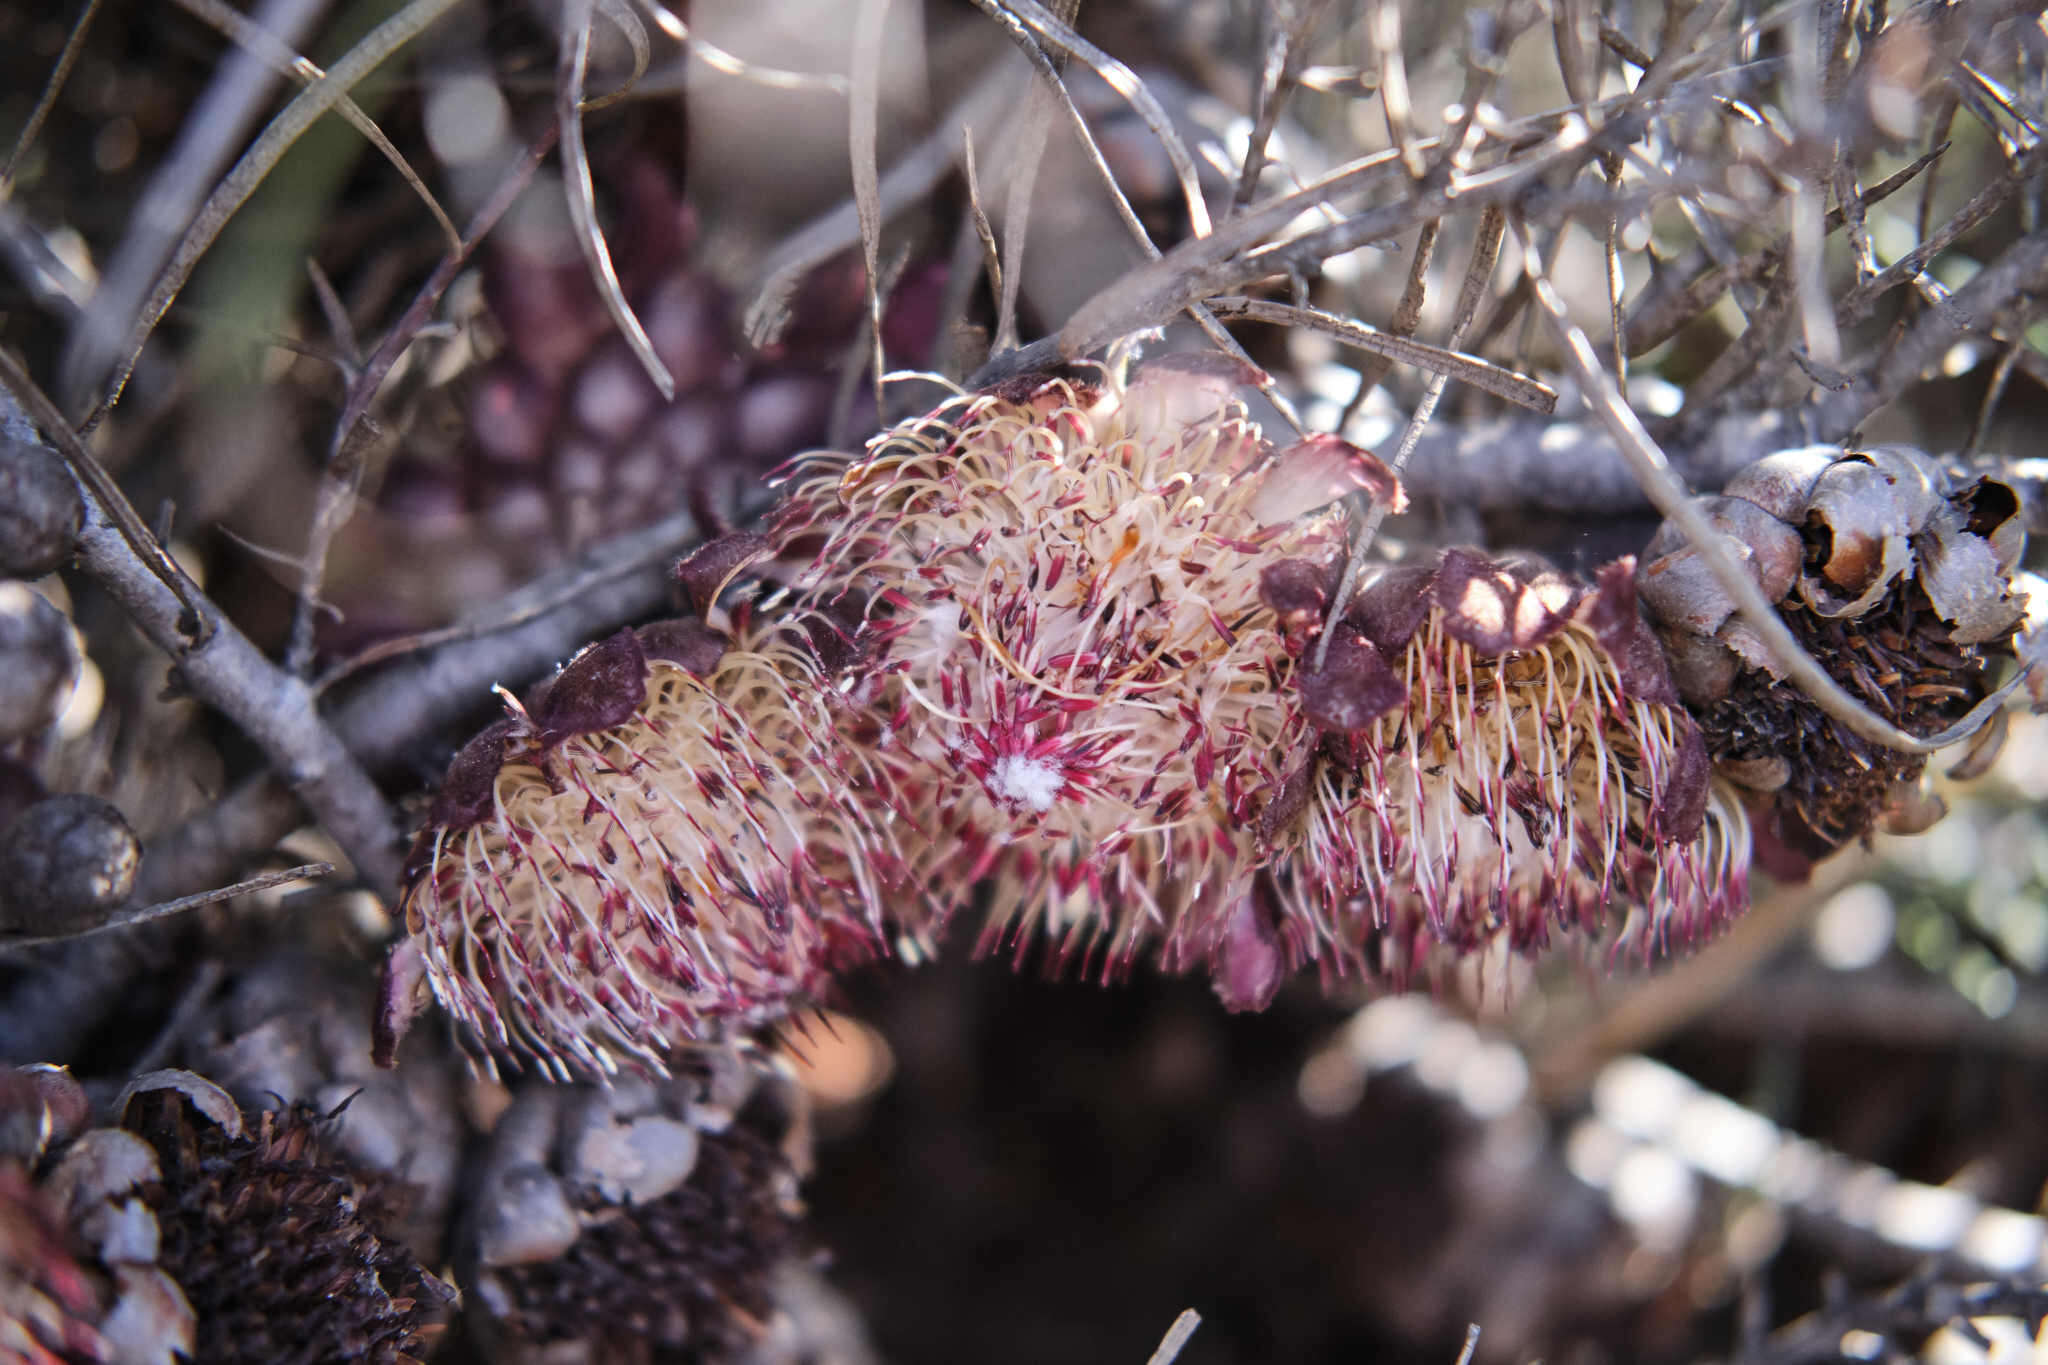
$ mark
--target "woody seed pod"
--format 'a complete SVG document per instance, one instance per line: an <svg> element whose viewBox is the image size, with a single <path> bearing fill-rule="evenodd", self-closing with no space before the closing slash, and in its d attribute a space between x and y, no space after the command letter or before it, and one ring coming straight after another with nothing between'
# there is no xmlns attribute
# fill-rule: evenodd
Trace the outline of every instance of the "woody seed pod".
<svg viewBox="0 0 2048 1365"><path fill-rule="evenodd" d="M1957 474L1933 456L1898 445L1859 451L1820 447L1775 453L1738 474L1708 506L1710 517L1749 565L1795 637L1853 696L1908 732L1934 733L1959 720L1991 691L1993 660L2009 655L2025 602L2012 583L2025 538L2018 495L2001 479ZM1680 689L1694 703L1718 770L1745 789L1760 818L1760 846L1773 870L1793 874L1880 826L1915 833L1940 815L1936 799L1920 785L1925 758L1886 749L1856 735L1779 677L1774 659L1738 617L1670 522L1652 542L1636 580L1675 662ZM1784 573L1788 547L1797 550L1796 573ZM2003 730L1987 726L1987 746Z"/></svg>

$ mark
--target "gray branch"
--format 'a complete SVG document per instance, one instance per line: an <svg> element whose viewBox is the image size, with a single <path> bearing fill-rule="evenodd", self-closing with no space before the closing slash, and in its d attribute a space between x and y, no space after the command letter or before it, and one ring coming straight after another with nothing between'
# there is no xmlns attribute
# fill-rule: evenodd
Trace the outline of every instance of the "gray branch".
<svg viewBox="0 0 2048 1365"><path fill-rule="evenodd" d="M332 731L363 766L376 771L395 769L477 707L494 684L523 685L592 639L659 611L667 599L668 565L698 541L701 532L692 516L680 514L597 546L581 559L507 596L453 633L457 637L389 664L345 693L328 711ZM291 788L267 775L244 783L212 808L152 843L142 866L137 897L163 901L231 879L252 853L268 848L296 828L304 816Z"/></svg>
<svg viewBox="0 0 2048 1365"><path fill-rule="evenodd" d="M9 364L25 414L0 389L0 412L10 435L33 439L32 415L77 476L86 511L76 550L79 564L121 607L146 638L171 657L181 683L243 730L349 855L360 877L385 894L398 884L398 830L389 805L348 748L320 716L307 684L276 667L164 556L163 564L148 563L123 521L134 523L134 513L48 399Z"/></svg>
<svg viewBox="0 0 2048 1365"><path fill-rule="evenodd" d="M193 693L218 709L262 749L271 763L349 855L361 878L385 894L398 883L397 826L389 807L365 771L318 712L307 684L277 668L230 622L208 603L212 629L199 643L189 644L181 628L183 605L166 584L139 559L95 498L88 497L86 522L78 543L80 566L116 600L147 638L174 659L178 677Z"/></svg>

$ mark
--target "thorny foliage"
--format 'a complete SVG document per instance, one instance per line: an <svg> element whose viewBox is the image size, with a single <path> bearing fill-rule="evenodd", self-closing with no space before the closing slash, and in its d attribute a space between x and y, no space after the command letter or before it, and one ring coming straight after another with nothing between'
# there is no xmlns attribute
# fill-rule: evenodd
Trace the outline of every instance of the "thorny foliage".
<svg viewBox="0 0 2048 1365"><path fill-rule="evenodd" d="M43 789L106 795L145 840L141 878L120 919L258 870L304 819L387 897L398 865L395 835L491 683L524 684L582 643L659 609L664 562L746 506L759 472L792 448L927 405L933 390L880 384L885 365L985 381L1157 327L1197 327L1266 367L1281 417L1381 448L1418 507L1390 537L1530 546L1582 563L1641 546L1646 499L1624 442L1554 376L1593 355L1682 478L1708 488L1770 448L1880 434L1974 457L2024 456L2048 366L2040 340L2048 251L2039 212L2048 39L2027 3L1544 3L1411 7L1381 0L1050 6L1026 0L817 6L381 4L367 17L281 0L237 14L193 0L168 7L0 5L7 68L0 220L7 386L85 489L80 565L39 585L77 624L101 703L6 751L4 803ZM10 972L0 1017L31 1052L129 1065L144 1045L107 1049L107 1020L178 1016L176 999L117 1001L141 966L206 961L239 931L229 917L56 948ZM782 443L720 426L715 456L682 455L679 413L798 396L807 404ZM619 445L674 388L657 495ZM596 492L555 469L572 446L603 468ZM1040 339L991 356L988 337ZM744 315L752 350L726 340Z"/></svg>

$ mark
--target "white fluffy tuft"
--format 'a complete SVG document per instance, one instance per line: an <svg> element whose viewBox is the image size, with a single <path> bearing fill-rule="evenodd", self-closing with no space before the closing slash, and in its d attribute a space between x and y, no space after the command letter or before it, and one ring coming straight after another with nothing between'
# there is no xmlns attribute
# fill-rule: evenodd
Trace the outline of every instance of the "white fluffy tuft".
<svg viewBox="0 0 2048 1365"><path fill-rule="evenodd" d="M1013 754L1000 757L990 773L990 790L997 798L1042 814L1051 809L1065 781L1064 775L1058 764L1046 759Z"/></svg>

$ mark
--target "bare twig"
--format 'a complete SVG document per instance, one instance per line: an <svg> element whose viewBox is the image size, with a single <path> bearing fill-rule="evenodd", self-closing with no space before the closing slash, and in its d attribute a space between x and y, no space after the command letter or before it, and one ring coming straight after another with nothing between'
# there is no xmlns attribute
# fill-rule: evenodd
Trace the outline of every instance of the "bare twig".
<svg viewBox="0 0 2048 1365"><path fill-rule="evenodd" d="M1148 1360L1147 1365L1172 1365L1200 1325L1201 1317L1194 1309L1187 1309L1180 1313Z"/></svg>
<svg viewBox="0 0 2048 1365"><path fill-rule="evenodd" d="M1008 171L1004 210L1004 269L999 279L997 324L993 345L998 351L1016 346L1018 339L1016 316L1026 242L1036 183L1050 128L1051 115L1059 98L1050 87L1063 86L1061 62L1053 61L1050 76L1033 83L1013 145L1014 151ZM1072 23L1079 7L1079 0L1054 0L1054 14L1063 23Z"/></svg>
<svg viewBox="0 0 2048 1365"><path fill-rule="evenodd" d="M596 213L594 190L582 128L583 94L593 17L593 0L567 0L563 10L560 60L557 75L556 112L563 167L563 185L570 216L593 281L609 315L665 402L675 399L676 384L624 294Z"/></svg>
<svg viewBox="0 0 2048 1365"><path fill-rule="evenodd" d="M346 377L351 381L360 370L362 358L354 327L346 308L326 273L316 260L309 257L305 263L307 273Z"/></svg>
<svg viewBox="0 0 2048 1365"><path fill-rule="evenodd" d="M1449 341L1452 351L1460 346L1473 323L1494 272L1506 224L1504 212L1490 205L1484 212L1455 311ZM1362 516L1347 552L1344 568L1327 614L1314 657L1315 671L1322 670L1336 629L1357 587L1374 536L1390 510L1391 500L1375 500ZM1446 371L1437 371L1428 382L1388 466L1397 479L1403 474L1423 429L1427 426L1450 376Z"/></svg>
<svg viewBox="0 0 2048 1365"><path fill-rule="evenodd" d="M1287 24L1276 31L1263 75L1257 110L1231 207L1233 214L1247 205L1256 192L1259 179L1267 163L1267 146L1285 108L1298 86L1309 51L1309 39L1329 4L1329 0L1303 0Z"/></svg>
<svg viewBox="0 0 2048 1365"><path fill-rule="evenodd" d="M1738 260L1709 267L1676 291L1652 290L1642 296L1628 317L1625 328L1628 355L1637 358L1664 341L1684 325L1700 316L1732 287L1757 286L1783 263L1787 239L1781 236ZM1942 140L1920 157L1856 198L1859 212L1887 198L1935 163L1952 144ZM1831 234L1846 222L1841 205L1829 211L1822 228ZM1838 313L1838 322L1847 322Z"/></svg>
<svg viewBox="0 0 2048 1365"><path fill-rule="evenodd" d="M1842 1359L1844 1338L1857 1331L1876 1338L1881 1347L1892 1345L1912 1350L1941 1327L1978 1318L2012 1317L2036 1326L2048 1313L2048 1291L2037 1282L1955 1284L1944 1282L1932 1265L1912 1280L1884 1294L1864 1296L1833 1302L1772 1334L1757 1350L1745 1353L1741 1365L1821 1365Z"/></svg>
<svg viewBox="0 0 2048 1365"><path fill-rule="evenodd" d="M1609 301L1610 327L1609 339L1617 381L1627 389L1627 355L1622 301L1625 285L1620 243L1623 210L1620 190L1625 160L1617 156L1609 158L1607 190L1612 202L1606 225L1604 249Z"/></svg>
<svg viewBox="0 0 2048 1365"><path fill-rule="evenodd" d="M2048 156L2038 152L2029 156L2014 172L1998 177L1979 191L1941 227L1925 237L1918 246L1869 278L1856 282L1835 304L1838 323L1848 325L1865 317L1876 300L1889 291L1918 277L1936 256L1987 219L2026 183L2027 179L2048 166Z"/></svg>
<svg viewBox="0 0 2048 1365"><path fill-rule="evenodd" d="M1424 188L1406 198L1345 217L1340 223L1263 247L1259 240L1307 209L1352 192L1399 162L1396 152L1378 153L1340 168L1295 192L1274 198L1224 222L1210 238L1185 241L1155 262L1128 272L1078 309L1058 333L1057 353L1068 360L1088 354L1118 337L1169 319L1196 300L1230 292L1261 279L1315 267L1328 258L1398 234L1451 210L1507 201L1532 182L1580 166L1600 153L1599 139L1587 137L1582 126L1519 155L1511 164L1471 178L1451 176L1444 185Z"/></svg>
<svg viewBox="0 0 2048 1365"><path fill-rule="evenodd" d="M1390 138L1410 179L1421 181L1426 168L1414 139L1412 124L1413 115L1403 58L1400 5L1393 0L1370 0L1366 28L1378 64L1380 102Z"/></svg>
<svg viewBox="0 0 2048 1365"><path fill-rule="evenodd" d="M59 410L12 355L0 349L0 385L12 399L10 403L0 396L0 415L11 415L16 404L54 445L89 496L125 540L129 554L176 597L182 607L176 628L196 644L204 643L213 626L201 608L204 600L178 565L136 513L109 474L64 419Z"/></svg>
<svg viewBox="0 0 2048 1365"><path fill-rule="evenodd" d="M1929 309L1911 326L1895 346L1845 390L1827 395L1818 404L1812 425L1826 439L1839 439L1856 429L1870 413L1893 400L1936 368L1942 357L1960 336L1989 328L1992 318L2019 300L2048 291L2048 230L2020 238L1955 292L1948 309Z"/></svg>
<svg viewBox="0 0 2048 1365"><path fill-rule="evenodd" d="M1549 386L1536 379L1501 368L1482 358L1378 331L1365 325L1321 310L1233 295L1208 301L1220 318L1240 317L1286 326L1302 326L1330 335L1340 342L1393 362L1409 364L1443 380L1456 379L1522 407L1542 413L1554 412L1557 396Z"/></svg>
<svg viewBox="0 0 2048 1365"><path fill-rule="evenodd" d="M849 97L849 155L862 247L874 392L878 414L883 410L883 377L886 370L881 329L883 285L879 277L882 218L877 160L877 141L883 41L889 0L858 0L851 57L852 85Z"/></svg>
<svg viewBox="0 0 2048 1365"><path fill-rule="evenodd" d="M1097 51L1029 0L1010 5L1006 0L976 0L977 4L1006 25L1067 116L1088 159L1108 191L1119 218L1149 261L1160 261L1160 252L1143 226L1057 70L1026 29L1023 16L1028 9L1043 17L1031 25L1058 47L1088 63L1150 122L1157 115L1154 131L1166 142L1170 159L1185 152L1150 92L1125 68ZM1204 305L1191 299L1182 305L1216 347L1251 364L1243 349ZM1297 410L1278 386L1267 379L1260 388L1279 413L1298 433L1304 430ZM1197 188L1189 209L1197 234L1208 231L1206 211L1201 209ZM997 354L1022 359L1029 348L1013 348ZM1178 307L1157 319L1162 323L1182 309Z"/></svg>
<svg viewBox="0 0 2048 1365"><path fill-rule="evenodd" d="M420 639L421 652L388 665L334 703L327 721L365 768L380 771L417 764L422 744L472 713L494 684L521 685L595 638L658 611L668 599L667 567L705 533L690 513L678 513L654 525L601 543L574 562L500 599L458 627ZM162 898L221 881L252 854L269 848L301 823L299 803L284 785L267 778L245 783L214 806L151 844L142 866L143 894Z"/></svg>
<svg viewBox="0 0 2048 1365"><path fill-rule="evenodd" d="M138 1055L131 1069L132 1074L141 1075L161 1067L171 1058L174 1049L199 1020L204 1010L226 975L226 966L218 957L208 956L197 965L148 1045Z"/></svg>
<svg viewBox="0 0 2048 1365"><path fill-rule="evenodd" d="M979 186L971 130L967 130L963 137L963 157L968 193L968 216L975 239L980 243L984 266L992 292L1000 298L1004 293L1004 279L1000 252L994 232L985 210ZM943 315L950 318L965 315L966 294L963 289L958 306L946 309Z"/></svg>
<svg viewBox="0 0 2048 1365"><path fill-rule="evenodd" d="M315 709L312 693L301 680L276 668L184 575L140 523L133 510L50 401L10 357L0 351L0 375L77 474L85 492L86 520L78 541L78 563L115 599L142 633L174 660L180 681L248 734L352 859L359 875L380 894L395 886L399 869L396 821L378 789Z"/></svg>
<svg viewBox="0 0 2048 1365"><path fill-rule="evenodd" d="M1419 324L1427 296L1427 280L1441 228L1441 219L1432 219L1422 225L1411 260L1408 276L1393 316L1384 330L1387 335L1402 338L1412 338ZM1371 388L1382 382L1391 369L1395 358L1382 352L1373 352L1365 362L1357 367L1358 387L1351 404L1353 408L1365 398Z"/></svg>
<svg viewBox="0 0 2048 1365"><path fill-rule="evenodd" d="M8 197L21 162L37 136L82 51L84 40L99 7L100 0L84 0L63 47L47 81L4 164L0 164L0 201Z"/></svg>
<svg viewBox="0 0 2048 1365"><path fill-rule="evenodd" d="M0 935L0 951L92 936L126 928L241 896L267 890L290 882L327 876L335 870L332 863L316 862L262 875L213 890L156 903L123 908L99 923L78 933L49 936L20 936Z"/></svg>
<svg viewBox="0 0 2048 1365"><path fill-rule="evenodd" d="M315 652L314 621L331 543L348 519L361 475L366 413L393 367L429 320L445 291L481 241L513 204L553 145L555 131L551 128L511 166L478 211L453 251L442 259L368 359L351 376L316 494L305 550L298 560L299 578L296 609L285 655L285 667L296 676L306 676Z"/></svg>
<svg viewBox="0 0 2048 1365"><path fill-rule="evenodd" d="M224 225L245 202L299 137L346 93L458 2L454 0L411 0L404 8L364 37L321 78L307 87L278 114L207 200L158 278L118 353L119 359L100 400L79 425L81 432L89 432L120 397L144 345Z"/></svg>
<svg viewBox="0 0 2048 1365"><path fill-rule="evenodd" d="M22 213L16 203L0 198L0 256L29 298L49 315L67 322L76 320L92 290L52 248L46 232Z"/></svg>
<svg viewBox="0 0 2048 1365"><path fill-rule="evenodd" d="M312 84L326 73L221 0L176 0L183 7L224 34L239 47L250 52L272 70L297 82L302 87ZM392 166L421 200L452 247L461 240L456 227L419 174L373 119L345 94L335 101L335 111L364 137Z"/></svg>
<svg viewBox="0 0 2048 1365"><path fill-rule="evenodd" d="M954 165L970 129L1000 124L1002 111L1017 100L1021 74L1013 69L988 72L950 109L937 128L881 176L877 191L884 218L923 198ZM858 207L850 197L784 239L764 260L741 324L750 344L760 348L773 342L787 321L787 303L798 282L809 271L861 240Z"/></svg>
<svg viewBox="0 0 2048 1365"><path fill-rule="evenodd" d="M1080 37L1068 24L1035 0L974 0L977 5L989 12L1000 10L1020 20L1052 48L1086 64L1138 114L1159 141L1174 169L1188 212L1191 233L1198 238L1209 234L1211 225L1194 160L1166 112L1142 81L1124 64Z"/></svg>
<svg viewBox="0 0 2048 1365"><path fill-rule="evenodd" d="M57 393L67 409L75 410L86 401L110 364L168 253L190 225L209 186L214 185L271 93L274 81L269 68L249 51L238 49L224 56L207 88L194 105L165 161L159 166L128 219L123 237L66 343L57 370ZM287 48L296 48L324 10L327 0L265 0L251 20Z"/></svg>
<svg viewBox="0 0 2048 1365"><path fill-rule="evenodd" d="M2007 342L1992 373L1966 441L1958 454L1962 461L1974 460L2005 391L2012 372L2028 348L2026 337L2022 334L2015 336Z"/></svg>

